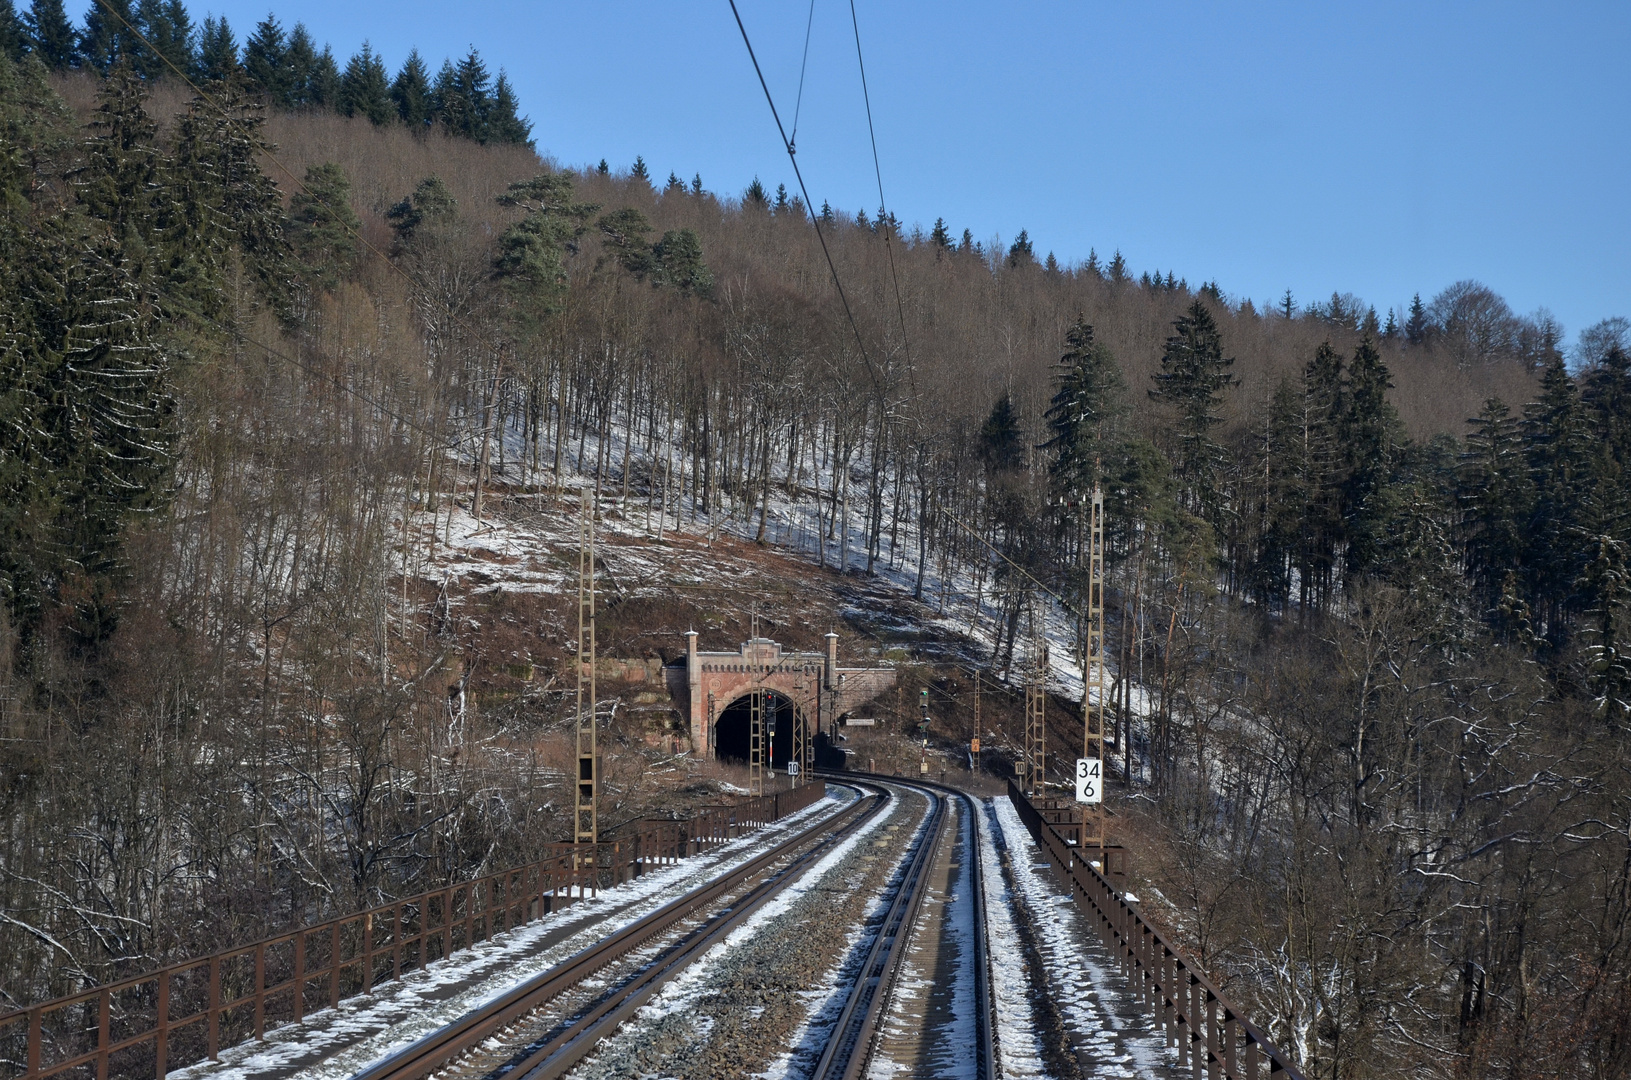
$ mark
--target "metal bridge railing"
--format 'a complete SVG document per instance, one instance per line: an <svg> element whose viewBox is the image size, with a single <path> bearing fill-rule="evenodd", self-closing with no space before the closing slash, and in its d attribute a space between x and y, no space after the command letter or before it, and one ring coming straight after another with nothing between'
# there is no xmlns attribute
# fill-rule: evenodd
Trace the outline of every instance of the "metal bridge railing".
<svg viewBox="0 0 1631 1080"><path fill-rule="evenodd" d="M1047 822L1011 779L1008 785L1009 797L1027 828L1069 887L1075 900L1093 918L1107 947L1115 954L1133 992L1165 1031L1169 1045L1177 1048L1180 1066L1190 1067L1196 1079L1256 1080L1262 1074L1283 1074L1290 1080L1304 1080L1294 1063L1236 1009L1199 969L1138 913L1083 856L1090 851L1067 843L1063 835Z"/></svg>
<svg viewBox="0 0 1631 1080"><path fill-rule="evenodd" d="M0 1078L131 1077L163 1079L169 1071L218 1057L221 1050L264 1036L267 1031L376 988L506 930L516 928L587 895L744 834L815 803L826 794L824 782L814 782L726 806L707 807L689 820L639 822L628 838L596 844L593 860L584 858L583 845L548 844L539 861L300 928L0 1015Z"/></svg>

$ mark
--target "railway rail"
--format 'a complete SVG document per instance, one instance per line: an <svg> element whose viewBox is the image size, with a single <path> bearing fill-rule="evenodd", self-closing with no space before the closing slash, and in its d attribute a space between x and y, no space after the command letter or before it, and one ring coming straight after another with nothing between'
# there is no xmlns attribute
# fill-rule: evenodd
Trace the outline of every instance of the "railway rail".
<svg viewBox="0 0 1631 1080"><path fill-rule="evenodd" d="M865 1074L872 1057L875 1036L889 1007L895 980L924 899L927 871L947 825L947 806L954 800L962 803L969 828L967 856L973 905L974 1034L975 1074L981 1080L995 1080L997 1073L996 1033L992 1019L985 926L984 893L977 829L972 828L979 804L964 791L931 781L849 772L828 774L828 778L860 779L920 790L933 800L929 819L908 857L897 888L886 910L877 933L812 1076L813 1080L852 1080Z"/></svg>
<svg viewBox="0 0 1631 1080"><path fill-rule="evenodd" d="M557 966L358 1074L354 1080L419 1080L445 1070L480 1046L491 1057L493 1039L507 1056L496 1068L482 1069L482 1076L546 1080L564 1075L656 992L795 880L821 856L880 812L893 796L885 786L865 782L855 785L870 791L850 807L692 891ZM567 992L675 928L684 931L648 963L564 1021L534 1019L540 1011ZM705 916L687 930L681 924Z"/></svg>

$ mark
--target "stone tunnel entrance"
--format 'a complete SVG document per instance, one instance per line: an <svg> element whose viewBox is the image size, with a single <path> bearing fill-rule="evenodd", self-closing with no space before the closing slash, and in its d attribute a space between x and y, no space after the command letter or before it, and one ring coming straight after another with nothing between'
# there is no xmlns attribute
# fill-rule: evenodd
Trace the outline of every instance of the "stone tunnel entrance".
<svg viewBox="0 0 1631 1080"><path fill-rule="evenodd" d="M748 764L750 753L751 710L752 693L732 701L720 714L715 724L715 753L718 760L742 764ZM767 742L771 752L764 763L767 767L784 768L792 752L794 725L803 721L793 703L783 695L767 690L765 694L765 721Z"/></svg>

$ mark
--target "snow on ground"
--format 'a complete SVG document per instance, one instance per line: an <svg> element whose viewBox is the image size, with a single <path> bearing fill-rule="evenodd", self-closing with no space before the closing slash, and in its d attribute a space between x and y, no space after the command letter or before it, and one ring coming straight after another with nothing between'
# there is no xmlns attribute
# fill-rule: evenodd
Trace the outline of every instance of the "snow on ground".
<svg viewBox="0 0 1631 1080"><path fill-rule="evenodd" d="M1109 950L1103 946L1096 928L1079 910L1073 897L1051 874L1045 874L1037 861L1044 857L1007 797L992 799L990 816L1009 850L1017 900L1029 908L1051 988L1060 991L1054 997L1076 1038L1077 1057L1094 1077L1175 1078L1180 1075L1175 1051L1167 1049L1165 1037L1131 996ZM992 873L1000 881L1000 864ZM1000 953L994 941L993 954Z"/></svg>
<svg viewBox="0 0 1631 1080"><path fill-rule="evenodd" d="M992 1025L996 1033L999 1074L1005 1077L1043 1077L1047 1075L1029 987L1022 961L1024 951L1011 909L1015 901L1006 884L989 813L976 814L985 898L987 948L990 956L1002 959L989 965L993 1012Z"/></svg>
<svg viewBox="0 0 1631 1080"><path fill-rule="evenodd" d="M206 1062L169 1074L182 1080L243 1080L296 1075L314 1080L341 1080L444 1026L672 901L679 895L774 846L817 819L837 812L858 797L854 789L832 786L826 799L753 833L572 904L563 909L379 987L373 994L358 996L268 1033L265 1039L223 1051L220 1063Z"/></svg>
<svg viewBox="0 0 1631 1080"><path fill-rule="evenodd" d="M901 799L892 799L887 807L838 844L723 939L704 952L650 998L619 1030L602 1043L580 1071L589 1076L607 1075L609 1069L622 1061L622 1049L688 1031L684 1041L700 1044L708 1039L710 1021L701 1005L733 971L736 952L762 936L797 933L798 904L813 891L822 888L833 875L850 872L847 865L865 840L899 813ZM812 1003L812 1014L830 1025L843 1005L836 971L821 984L808 987L803 997ZM809 1058L820 1052L820 1043L808 1050L810 1023L794 1032L795 1050L774 1059L760 1077L803 1076L794 1066L802 1050ZM862 928L855 927L842 951L850 956L866 944L861 942ZM868 910L869 919L881 902L881 897Z"/></svg>
<svg viewBox="0 0 1631 1080"><path fill-rule="evenodd" d="M922 1065L898 1063L888 1058L881 1048L868 1065L868 1080L886 1080L905 1073L942 1080L973 1080L979 1075L976 1048L971 1035L975 1027L976 963L984 963L986 958L975 955L974 938L975 908L972 879L977 840L976 810L971 814L961 798L952 800L958 823L958 836L941 921L942 938L936 949L915 934L896 982L883 1026L886 1037L905 1038L907 1025L917 1022L905 1015L908 1006L927 999L930 992L943 986L935 981L935 972L921 969L917 954L949 951L955 956L945 988L951 1001L952 1022L936 1036Z"/></svg>

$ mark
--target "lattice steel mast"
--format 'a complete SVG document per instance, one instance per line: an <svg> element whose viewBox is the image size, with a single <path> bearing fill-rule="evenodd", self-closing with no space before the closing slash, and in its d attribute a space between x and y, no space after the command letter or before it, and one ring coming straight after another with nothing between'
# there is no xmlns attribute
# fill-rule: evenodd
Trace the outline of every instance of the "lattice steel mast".
<svg viewBox="0 0 1631 1080"><path fill-rule="evenodd" d="M1027 793L1034 798L1044 797L1046 786L1046 740L1045 733L1046 679L1049 666L1044 624L1034 600L1030 608L1032 667L1027 676L1025 688L1026 743L1025 756Z"/></svg>
<svg viewBox="0 0 1631 1080"><path fill-rule="evenodd" d="M597 695L595 610L594 512L591 493L580 490L578 648L576 701L578 769L575 804L575 843L592 845L598 842L598 763L596 725Z"/></svg>
<svg viewBox="0 0 1631 1080"><path fill-rule="evenodd" d="M1095 845L1101 849L1100 865L1103 869L1102 849L1105 843L1105 814L1103 800L1103 785L1107 776L1105 765L1105 707L1107 691L1104 622L1104 554L1104 501L1102 490L1096 485L1092 497L1088 550L1088 590L1083 665L1084 687L1083 711L1084 727L1083 758L1098 762L1098 801L1084 803L1082 811L1082 846Z"/></svg>

